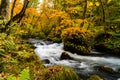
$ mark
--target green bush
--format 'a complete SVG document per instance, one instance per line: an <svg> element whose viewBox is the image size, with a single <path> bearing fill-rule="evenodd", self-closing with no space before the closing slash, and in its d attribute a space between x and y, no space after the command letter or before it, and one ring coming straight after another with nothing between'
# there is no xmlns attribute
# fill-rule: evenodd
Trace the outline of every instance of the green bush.
<svg viewBox="0 0 120 80"><path fill-rule="evenodd" d="M15 36L16 38L20 38L18 37L27 39L30 38L36 38L43 39L47 36L45 34L38 26L32 25L28 23L22 23L20 24L16 23L12 23L12 25L8 28L7 33L9 33L11 35Z"/></svg>
<svg viewBox="0 0 120 80"><path fill-rule="evenodd" d="M61 35L62 41L64 45L64 49L72 52L75 52L79 54L88 54L92 48L92 41L93 37L92 39L92 33L88 30L82 28L76 27L70 27L72 28L68 28L63 31Z"/></svg>
<svg viewBox="0 0 120 80"><path fill-rule="evenodd" d="M11 50L15 50L16 47L14 46L16 45L14 40L15 38L15 37L10 35L6 36L8 35L4 33L1 33L0 36L0 52L2 53L6 51L6 52Z"/></svg>

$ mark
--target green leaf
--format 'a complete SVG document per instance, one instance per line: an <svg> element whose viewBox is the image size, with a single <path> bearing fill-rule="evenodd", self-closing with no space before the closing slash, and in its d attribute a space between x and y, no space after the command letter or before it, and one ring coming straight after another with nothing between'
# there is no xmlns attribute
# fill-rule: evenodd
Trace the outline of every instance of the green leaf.
<svg viewBox="0 0 120 80"><path fill-rule="evenodd" d="M0 20L0 24L3 24L3 20Z"/></svg>
<svg viewBox="0 0 120 80"><path fill-rule="evenodd" d="M7 78L7 80L16 80L15 76L11 75L10 74Z"/></svg>
<svg viewBox="0 0 120 80"><path fill-rule="evenodd" d="M27 68L22 71L21 72L19 75L19 80L32 80L30 79L29 68Z"/></svg>
<svg viewBox="0 0 120 80"><path fill-rule="evenodd" d="M120 22L120 19L116 19L114 20L112 21L114 22Z"/></svg>

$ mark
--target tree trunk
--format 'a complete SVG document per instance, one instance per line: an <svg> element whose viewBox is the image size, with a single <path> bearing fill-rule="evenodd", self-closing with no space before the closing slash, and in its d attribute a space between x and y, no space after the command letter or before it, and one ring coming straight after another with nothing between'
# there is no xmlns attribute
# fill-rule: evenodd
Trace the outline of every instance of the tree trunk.
<svg viewBox="0 0 120 80"><path fill-rule="evenodd" d="M1 0L0 11L0 19L3 20L3 19L8 20L9 18L9 0Z"/></svg>
<svg viewBox="0 0 120 80"><path fill-rule="evenodd" d="M105 12L103 4L103 1L101 0L100 1L102 12L102 26L103 24L105 35L107 33L106 29L106 25L105 18L106 20Z"/></svg>
<svg viewBox="0 0 120 80"><path fill-rule="evenodd" d="M81 23L81 27L83 27L84 23L85 15L86 17L87 5L87 0L84 0L84 6L83 17L82 15L83 22Z"/></svg>

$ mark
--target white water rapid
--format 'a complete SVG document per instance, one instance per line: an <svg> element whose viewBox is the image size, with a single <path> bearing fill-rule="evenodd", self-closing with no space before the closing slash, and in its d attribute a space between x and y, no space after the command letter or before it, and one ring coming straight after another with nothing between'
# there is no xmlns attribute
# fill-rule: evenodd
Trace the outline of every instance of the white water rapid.
<svg viewBox="0 0 120 80"><path fill-rule="evenodd" d="M89 75L89 73L95 72L94 67L97 66L107 66L115 70L115 71L120 70L120 58L112 57L103 57L83 56L75 54L69 52L69 55L74 59L72 60L60 60L60 55L61 57L62 52L66 52L63 50L63 44L61 43L51 43L47 41L46 42L44 41L36 41L38 42L34 43L34 46L36 46L35 53L39 56L41 60L49 60L49 63L45 63L45 66L60 65L62 65L73 68L74 69L79 73L82 73L80 72L87 74L85 75Z"/></svg>

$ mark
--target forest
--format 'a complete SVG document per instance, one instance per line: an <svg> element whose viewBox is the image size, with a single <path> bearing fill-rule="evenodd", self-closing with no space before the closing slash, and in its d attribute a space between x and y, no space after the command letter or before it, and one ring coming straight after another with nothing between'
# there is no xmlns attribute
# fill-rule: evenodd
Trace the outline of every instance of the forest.
<svg viewBox="0 0 120 80"><path fill-rule="evenodd" d="M0 0L0 80L120 80L120 0ZM93 68L99 72L90 73L89 75L83 75L82 68L75 70L71 66L66 66L55 63L56 65L45 66L45 62L46 63L50 64L50 60L46 59L42 60L42 56L45 55L45 50L47 53L48 47L44 49L38 50L40 55L36 54L38 48L45 46L46 45L51 45L50 49L56 49L55 51L56 53L61 52L61 57L57 60L61 60L64 64L64 61L68 61L72 63L72 60L77 60L76 64L82 65L82 62L91 59L87 65L90 64L90 66L95 65ZM92 64L93 58L99 58L99 61L104 60L109 63L104 65L100 62L95 62L95 64ZM52 46L52 44L59 46L62 45L63 47L59 49ZM99 52L99 54L92 53L93 49ZM49 54L45 56L55 54L54 52ZM80 56L79 60L75 56ZM85 60L82 61L83 57ZM115 65L115 68L112 67ZM87 68L89 67L84 67Z"/></svg>

